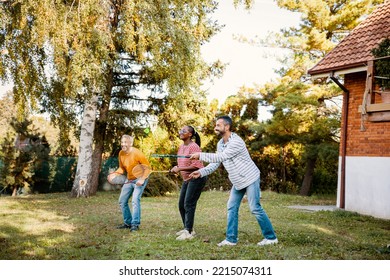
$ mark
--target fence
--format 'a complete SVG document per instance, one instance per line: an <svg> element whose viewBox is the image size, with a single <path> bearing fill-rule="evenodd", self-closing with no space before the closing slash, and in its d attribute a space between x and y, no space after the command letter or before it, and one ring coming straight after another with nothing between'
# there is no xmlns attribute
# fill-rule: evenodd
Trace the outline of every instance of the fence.
<svg viewBox="0 0 390 280"><path fill-rule="evenodd" d="M47 161L42 161L36 165L34 172L34 185L32 186L32 190L37 193L67 192L71 191L76 172L77 162L77 158L73 157L55 157ZM110 169L118 167L118 159L113 157L103 161L101 171L99 177L99 188L103 188L103 186ZM4 185L3 187L0 182L0 191L7 192ZM4 167L4 162L0 161L0 169Z"/></svg>

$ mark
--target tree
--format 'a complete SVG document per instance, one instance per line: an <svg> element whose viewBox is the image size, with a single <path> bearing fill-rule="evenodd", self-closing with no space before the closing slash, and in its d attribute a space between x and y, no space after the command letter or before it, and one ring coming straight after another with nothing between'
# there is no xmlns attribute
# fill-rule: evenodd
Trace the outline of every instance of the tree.
<svg viewBox="0 0 390 280"><path fill-rule="evenodd" d="M343 0L333 1L322 0L306 1L276 0L278 6L301 14L301 22L299 26L282 30L278 33L272 33L258 41L250 41L246 38L241 38L242 41L263 46L285 49L289 51L287 56L282 59L283 67L277 71L281 77L277 82L270 83L257 90L259 97L259 104L272 108L272 118L259 127L262 134L257 137L252 144L256 147L275 146L280 146L281 159L285 157L287 147L302 145L302 158L304 162L304 173L301 180L300 194L309 195L318 158L324 160L332 155L332 161L337 161L338 141L338 135L340 116L337 106L332 106L334 99L340 95L341 91L325 78L312 82L306 71L311 67L339 42L362 20L362 16L371 12L380 1L347 1ZM285 164L279 174L282 180L287 180Z"/></svg>
<svg viewBox="0 0 390 280"><path fill-rule="evenodd" d="M312 60L312 64L325 56L325 54L331 50L362 20L362 16L369 14L375 9L376 5L383 3L385 0L374 0L352 1L340 0L332 1L324 0L304 1L276 0L278 6L294 12L298 12L302 15L300 27L294 28L289 28L282 31L283 36L274 37L277 47L284 47L293 51L295 55L305 56ZM294 68L289 68L290 72Z"/></svg>
<svg viewBox="0 0 390 280"><path fill-rule="evenodd" d="M292 143L301 144L303 148L303 158L305 162L305 171L300 191L300 194L305 195L309 194L317 159L319 155L324 154L332 155L337 154L338 148L340 121L340 111L338 106L325 105L325 97L337 94L337 88L333 87L333 92L329 92L330 88L326 87L316 92L312 92L310 95L306 94L311 85L306 85L302 83L296 83L285 85L281 84L275 88L272 94L276 96L272 103L274 107L273 112L273 117L269 121L265 127L265 139L270 143L280 145L284 152L284 147ZM336 156L333 160L338 160Z"/></svg>
<svg viewBox="0 0 390 280"><path fill-rule="evenodd" d="M302 22L299 28L291 28L283 31L284 38L275 40L278 46L287 48L292 51L292 62L291 66L280 71L283 77L281 84L286 82L299 81L304 84L298 86L298 90L292 92L288 90L285 95L286 101L293 101L297 97L313 97L317 100L317 104L313 103L300 102L300 105L311 104L312 110L306 106L309 111L304 110L303 114L298 114L299 118L292 118L298 121L300 131L293 139L303 144L305 148L306 169L300 191L301 195L309 195L317 157L332 146L335 151L334 142L337 138L336 134L340 116L331 108L327 107L325 101L330 100L342 91L335 89L333 84L324 83L324 79L313 83L307 78L307 69L311 67L337 44L351 30L361 21L363 15L368 14L374 9L376 5L384 2L371 0L359 1L328 1L324 0L306 1L277 0L279 6L302 14ZM287 120L291 120L290 111L294 114L299 111L299 106L295 106L296 111L288 106L281 110L276 110L273 120L277 123L280 116L289 116ZM297 127L296 123L289 121L290 127ZM287 119L282 117L285 126ZM295 82L292 87L296 87Z"/></svg>
<svg viewBox="0 0 390 280"><path fill-rule="evenodd" d="M32 125L32 121L27 119L20 121L13 119L10 124L13 130L8 132L7 136L1 146L0 159L3 163L0 173L1 185L7 188L11 189L12 196L16 196L18 191L23 191L27 193L32 190L36 181L43 179L36 176L36 170L42 170L43 161L48 161L48 156L50 152L50 147L47 142L45 137L41 135L36 128Z"/></svg>
<svg viewBox="0 0 390 280"><path fill-rule="evenodd" d="M12 119L12 118L16 117L15 114L14 106L13 101L10 94L9 95L8 93L1 98L0 99L0 135L4 136L10 128L10 123Z"/></svg>
<svg viewBox="0 0 390 280"><path fill-rule="evenodd" d="M8 91L0 100L0 143L5 139L8 131L12 128L11 124L13 120L17 118L17 110L14 104L13 96L11 91ZM57 141L59 129L52 126L45 116L40 114L38 114L31 117L32 124L36 127L37 131L40 134L46 137L48 142L52 148L52 153L60 147ZM70 143L65 146L70 147Z"/></svg>
<svg viewBox="0 0 390 280"><path fill-rule="evenodd" d="M93 136L95 125L97 106L97 96L94 96L86 105L84 109L84 115L82 119L80 141L79 158L77 164L76 176L74 182L72 190L72 196L76 197L83 196L88 196L91 194L87 187L92 184L90 183L92 171L92 166Z"/></svg>
<svg viewBox="0 0 390 280"><path fill-rule="evenodd" d="M99 173L103 151L118 139L119 134L125 132L134 132L133 127L147 125L147 115L159 115L162 107L171 98L176 99L184 91L198 88L201 80L211 73L212 66L205 65L200 55L200 46L218 30L218 25L209 18L217 4L210 0L184 1L153 1L97 0L77 1L56 2L48 1L5 2L0 5L1 10L0 23L3 27L0 37L0 48L6 48L8 52L0 62L1 79L12 79L15 85L14 93L16 101L22 110L27 110L28 105L34 109L38 108L37 101L42 100L43 108L50 112L53 122L67 132L78 124L77 116L91 104L96 104L97 113L94 125L94 134L85 134L90 140L80 139L80 143L90 143L82 149L92 149L91 143L93 138L94 146L90 177L83 193L71 192L76 196L88 196L96 193ZM92 102L91 97L97 95L97 103ZM80 190L77 179L74 188ZM143 97L146 90L150 93L147 97ZM118 124L121 130L115 129Z"/></svg>

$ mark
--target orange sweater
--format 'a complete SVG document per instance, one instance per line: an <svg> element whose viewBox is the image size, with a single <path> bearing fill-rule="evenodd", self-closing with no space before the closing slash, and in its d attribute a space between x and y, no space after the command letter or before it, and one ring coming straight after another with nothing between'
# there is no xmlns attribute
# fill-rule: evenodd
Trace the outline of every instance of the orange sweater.
<svg viewBox="0 0 390 280"><path fill-rule="evenodd" d="M123 151L121 150L118 157L119 163L119 168L115 171L118 173L122 174L127 173L127 177L129 180L133 180L137 178L132 174L132 170L136 165L140 164L144 164L150 166L149 162L141 151L136 148L132 147L132 148L131 152L127 154Z"/></svg>

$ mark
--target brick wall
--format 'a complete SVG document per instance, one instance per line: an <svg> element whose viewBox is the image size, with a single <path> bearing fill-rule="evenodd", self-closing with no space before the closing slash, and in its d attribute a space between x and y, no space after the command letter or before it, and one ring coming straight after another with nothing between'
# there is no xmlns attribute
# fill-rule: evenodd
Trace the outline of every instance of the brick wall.
<svg viewBox="0 0 390 280"><path fill-rule="evenodd" d="M350 156L387 157L390 157L390 122L371 122L365 119L364 123L365 131L361 131L361 113L357 111L362 102L365 89L366 77L366 72L361 72L346 75L345 76L344 86L350 91L348 106L348 112L347 144L346 155ZM342 120L342 125L343 127L344 120Z"/></svg>

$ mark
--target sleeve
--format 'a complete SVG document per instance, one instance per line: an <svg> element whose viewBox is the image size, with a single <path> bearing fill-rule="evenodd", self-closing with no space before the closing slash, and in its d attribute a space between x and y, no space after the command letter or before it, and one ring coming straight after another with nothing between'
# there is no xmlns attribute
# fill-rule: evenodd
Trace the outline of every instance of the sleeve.
<svg viewBox="0 0 390 280"><path fill-rule="evenodd" d="M199 169L201 176L202 177L206 176L212 173L216 170L217 170L220 165L220 163L211 163L206 166L206 167Z"/></svg>
<svg viewBox="0 0 390 280"><path fill-rule="evenodd" d="M223 151L219 151L220 143L218 143L218 149L217 153L201 153L200 156L200 160L211 163L222 163L222 162L235 157L241 153L245 151L246 147L244 142L239 139L235 138L233 138L229 144Z"/></svg>
<svg viewBox="0 0 390 280"><path fill-rule="evenodd" d="M118 168L115 172L120 174L124 174L125 173L125 169L123 165L123 163L121 159L122 158L121 155L121 151L118 156L119 167Z"/></svg>
<svg viewBox="0 0 390 280"><path fill-rule="evenodd" d="M206 167L199 169L200 173L201 173L201 177L207 176L208 175L212 173L216 170L217 170L221 163L219 162L215 162L213 163L209 163ZM217 154L220 146L220 142L218 142L217 147ZM200 157L201 155L200 160L202 160L202 155L208 153L202 153L201 152ZM212 153L211 153L212 155L214 154Z"/></svg>
<svg viewBox="0 0 390 280"><path fill-rule="evenodd" d="M150 164L148 160L145 156L140 150L137 156L139 164L143 164L149 166L150 168Z"/></svg>

